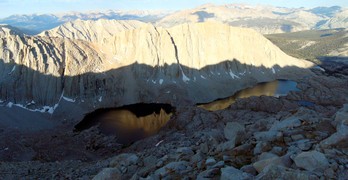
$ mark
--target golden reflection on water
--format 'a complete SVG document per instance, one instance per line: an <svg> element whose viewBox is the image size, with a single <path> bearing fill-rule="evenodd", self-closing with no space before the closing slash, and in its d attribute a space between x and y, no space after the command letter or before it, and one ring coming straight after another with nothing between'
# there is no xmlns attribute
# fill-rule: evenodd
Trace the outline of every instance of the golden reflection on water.
<svg viewBox="0 0 348 180"><path fill-rule="evenodd" d="M119 109L121 110L113 110L106 113L100 118L100 127L102 132L106 134L111 134L116 135L119 143L128 143L156 134L159 130L162 127L166 124L171 117L172 113L167 114L162 108L159 113L160 114L153 113L142 117L138 117L129 110Z"/></svg>
<svg viewBox="0 0 348 180"><path fill-rule="evenodd" d="M200 106L197 106L210 111L215 111L225 109L229 107L231 105L239 98L247 98L253 96L273 96L278 97L282 95L286 95L289 91L299 91L296 87L297 83L293 81L283 80L278 80L274 81L265 83L261 83L253 87L242 90L237 92L237 93L230 97L223 99L214 101L210 103L199 105Z"/></svg>

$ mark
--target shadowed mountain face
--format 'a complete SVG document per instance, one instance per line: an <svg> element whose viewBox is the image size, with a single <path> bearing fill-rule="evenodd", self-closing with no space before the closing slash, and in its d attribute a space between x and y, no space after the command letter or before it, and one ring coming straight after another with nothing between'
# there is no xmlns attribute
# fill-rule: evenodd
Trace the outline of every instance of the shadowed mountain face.
<svg viewBox="0 0 348 180"><path fill-rule="evenodd" d="M90 41L64 37L37 36L31 37L16 33L7 27L2 27L0 42L0 93L1 101L18 103L24 106L29 103L30 106L55 105L67 97L76 103L90 104L90 108L98 107L115 106L140 102L161 102L174 104L187 103L205 102L230 95L236 91L260 82L269 81L280 78L293 78L307 71L301 68L311 67L311 63L288 56L264 37L252 30L231 27L226 25L214 23L201 23L199 24L187 24L167 29L159 28L149 25L129 30L122 30L107 39L98 38Z"/></svg>

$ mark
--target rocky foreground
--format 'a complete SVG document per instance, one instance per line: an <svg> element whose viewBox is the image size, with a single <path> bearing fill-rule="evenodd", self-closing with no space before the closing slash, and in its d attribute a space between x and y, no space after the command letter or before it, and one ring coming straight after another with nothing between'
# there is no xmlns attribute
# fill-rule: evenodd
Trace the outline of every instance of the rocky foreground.
<svg viewBox="0 0 348 180"><path fill-rule="evenodd" d="M301 78L298 83L301 92L293 92L284 97L253 97L239 100L227 109L215 112L211 112L195 107L178 107L177 111L167 125L156 135L137 142L127 147L121 147L113 153L105 153L98 158L75 160L65 160L57 161L38 158L34 161L16 162L0 162L0 179L42 179L168 179L330 179L348 179L348 74L333 64L328 71L314 70L314 74ZM83 148L88 148L93 156L93 151L100 154L114 144L108 138L92 134L93 130L77 135L70 134L71 138L75 137L77 140L63 143L58 148L68 148L80 138L90 140ZM55 152L54 148L45 150ZM58 134L56 138L62 138Z"/></svg>

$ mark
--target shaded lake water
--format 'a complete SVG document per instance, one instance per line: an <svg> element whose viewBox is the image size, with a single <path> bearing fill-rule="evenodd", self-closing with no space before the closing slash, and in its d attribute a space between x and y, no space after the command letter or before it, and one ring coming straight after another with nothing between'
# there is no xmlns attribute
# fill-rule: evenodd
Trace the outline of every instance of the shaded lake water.
<svg viewBox="0 0 348 180"><path fill-rule="evenodd" d="M274 80L276 81L260 83L253 87L244 89L239 91L232 96L227 98L216 100L212 102L198 105L200 107L207 110L211 111L215 111L225 109L234 103L237 99L242 98L247 98L253 96L272 96L276 97L283 96L287 95L290 91L300 91L297 87L296 88L297 84L295 81L285 80Z"/></svg>
<svg viewBox="0 0 348 180"><path fill-rule="evenodd" d="M144 138L155 134L159 131L161 127L165 125L170 118L174 109L173 107L167 104L145 104L141 103L139 104L129 105L118 108L100 109L86 115L84 119L79 123L75 127L75 131L82 131L90 128L94 126L98 125L99 130L104 134L109 135L115 135L117 138L117 142L123 144L128 144Z"/></svg>

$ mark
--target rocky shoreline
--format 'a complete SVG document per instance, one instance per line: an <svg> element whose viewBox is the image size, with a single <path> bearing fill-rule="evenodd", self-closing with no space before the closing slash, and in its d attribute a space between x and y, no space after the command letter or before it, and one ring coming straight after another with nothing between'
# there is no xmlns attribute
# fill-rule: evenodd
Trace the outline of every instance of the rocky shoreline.
<svg viewBox="0 0 348 180"><path fill-rule="evenodd" d="M36 144L37 148L47 152L36 153L32 159L27 161L0 161L0 179L7 179L143 179L281 179L348 179L348 75L343 71L331 71L327 73L320 70L313 70L314 74L299 79L298 84L299 92L293 92L284 97L277 98L264 96L241 99L225 110L210 112L197 107L178 107L175 114L164 128L156 135L139 141L128 146L113 143L113 137L106 137L100 134L93 128L85 132L78 134L61 130L60 134L55 132L42 132L43 135L53 135L45 139L28 141ZM66 149L75 143L75 147L84 151L67 153ZM69 160L68 155L80 155ZM52 155L55 150L57 155Z"/></svg>

